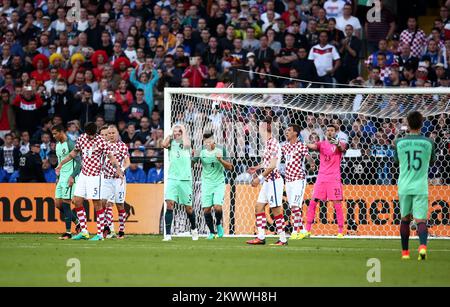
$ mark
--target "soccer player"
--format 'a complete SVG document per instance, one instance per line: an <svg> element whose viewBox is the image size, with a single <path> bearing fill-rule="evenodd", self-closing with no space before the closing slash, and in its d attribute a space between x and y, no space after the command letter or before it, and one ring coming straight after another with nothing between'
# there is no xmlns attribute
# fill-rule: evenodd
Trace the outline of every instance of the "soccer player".
<svg viewBox="0 0 450 307"><path fill-rule="evenodd" d="M327 126L326 135L326 140L317 142L313 144L307 144L308 148L312 150L319 151L320 164L317 179L315 184L312 198L307 210L307 216L306 233L301 233L297 236L300 240L310 236L312 224L314 220L317 203L318 200L326 202L332 201L335 208L338 224L338 238L343 238L344 217L342 205L343 198L343 194L341 178L341 161L347 147L346 143L339 141L336 135L337 131L337 127L331 124Z"/></svg>
<svg viewBox="0 0 450 307"><path fill-rule="evenodd" d="M308 161L311 169L315 169L315 163L309 154L308 147L299 140L299 137L301 130L300 126L292 124L287 127L285 134L287 141L281 148L282 154L285 158L286 163L285 178L286 192L288 201L294 220L293 230L290 239L297 240L300 232L304 232L302 220L302 214L301 210L303 202L306 184L305 157Z"/></svg>
<svg viewBox="0 0 450 307"><path fill-rule="evenodd" d="M255 208L256 216L256 221L258 233L256 238L245 243L253 245L265 244L265 234L266 218L265 207L268 203L274 216L276 228L279 239L274 245L282 246L288 244L284 228L284 221L282 201L284 183L279 171L279 167L281 159L281 148L277 139L272 136L272 119L268 116L264 121L266 124L266 132L267 137L262 164L258 166L249 168L248 173L255 174L258 169L263 169L262 174L258 177L253 178L251 185L256 188L262 181L263 183L257 201Z"/></svg>
<svg viewBox="0 0 450 307"><path fill-rule="evenodd" d="M210 232L209 236L206 238L209 240L223 237L224 231L222 224L222 206L224 201L225 191L225 170L233 170L233 165L228 160L225 147L217 146L214 141L213 133L205 133L203 137L204 145L200 152L196 154L192 161L197 162L201 161L202 167L202 177L201 181L202 201L202 207L204 211L205 220ZM215 229L211 209L213 206L216 219L217 235Z"/></svg>
<svg viewBox="0 0 450 307"><path fill-rule="evenodd" d="M64 240L72 238L71 231L71 223L74 222L79 233L80 228L79 223L76 217L73 213L70 206L75 186L75 182L81 170L81 162L78 157L71 162L63 166L59 174L55 191L55 206L63 213L66 229L62 236L58 239ZM51 128L54 139L58 142L56 146L56 154L59 162L66 158L73 149L75 145L73 141L68 138L62 125L56 125Z"/></svg>
<svg viewBox="0 0 450 307"><path fill-rule="evenodd" d="M165 235L163 241L168 241L172 240L171 235L171 229L173 218L173 212L174 204L178 203L184 206L191 225L191 234L194 241L198 240L198 231L196 227L195 214L192 207L192 184L191 161L191 142L184 126L180 124L173 127L170 134L163 141L162 147L169 150L169 162L168 181L165 186L165 200L167 205L165 215Z"/></svg>
<svg viewBox="0 0 450 307"><path fill-rule="evenodd" d="M426 224L428 211L428 175L430 163L434 162L436 158L435 153L435 143L430 139L425 137L420 134L424 119L421 113L417 111L413 111L407 115L407 122L409 130L409 134L395 141L395 160L399 162L400 167L400 171L398 183L398 192L400 204L401 218L400 230L402 249L402 259L410 259L409 246L410 224L413 217L417 225L417 230L420 243L418 260L425 260L427 255L427 242L428 232Z"/></svg>
<svg viewBox="0 0 450 307"><path fill-rule="evenodd" d="M102 180L104 184L102 188L102 200L106 202L106 226L110 229L111 233L107 235L107 238L111 238L115 237L114 227L112 221L113 217L112 210L113 205L116 204L119 215L119 231L117 237L119 239L123 239L124 237L126 213L125 210L124 205L126 193L126 184L125 179L119 178L109 159L106 159L102 173ZM109 125L106 130L109 143L113 154L120 166L123 173L129 167L130 161L128 147L119 138L119 134L116 125Z"/></svg>
<svg viewBox="0 0 450 307"><path fill-rule="evenodd" d="M89 234L86 223L86 213L83 204L84 200L92 200L96 211L97 219L97 235L90 240L96 241L103 240L104 210L102 207L101 194L101 175L102 163L104 156L108 157L116 171L119 178L123 178L123 173L117 161L111 151L109 145L101 136L97 134L97 125L92 122L88 122L85 126L85 133L80 136L77 141L74 148L67 157L60 162L56 169L57 175L63 166L80 154L82 158L82 167L74 194L73 200L82 231L71 239L76 240L89 239Z"/></svg>

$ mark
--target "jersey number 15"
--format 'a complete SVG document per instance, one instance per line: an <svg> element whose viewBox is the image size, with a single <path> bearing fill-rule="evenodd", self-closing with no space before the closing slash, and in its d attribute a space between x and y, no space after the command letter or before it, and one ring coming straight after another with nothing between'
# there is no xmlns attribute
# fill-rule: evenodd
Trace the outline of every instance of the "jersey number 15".
<svg viewBox="0 0 450 307"><path fill-rule="evenodd" d="M421 151L413 151L413 154L411 158L411 153L410 151L406 151L406 153L408 161L408 171L412 169L411 168L416 171L420 170L422 166L422 159L419 155L423 152ZM415 161L418 161L417 166L415 162Z"/></svg>

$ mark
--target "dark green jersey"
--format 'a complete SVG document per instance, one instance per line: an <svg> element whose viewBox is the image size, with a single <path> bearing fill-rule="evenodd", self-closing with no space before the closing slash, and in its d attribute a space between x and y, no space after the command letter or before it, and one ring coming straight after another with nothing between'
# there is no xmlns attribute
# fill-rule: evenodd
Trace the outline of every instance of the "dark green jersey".
<svg viewBox="0 0 450 307"><path fill-rule="evenodd" d="M213 150L209 150L204 147L202 149L194 159L193 157L194 162L198 162L199 160L202 164L202 184L209 185L213 186L225 182L225 169L223 165L217 160L217 154L220 154L225 161L227 158L227 154L225 148L223 147L216 146Z"/></svg>
<svg viewBox="0 0 450 307"><path fill-rule="evenodd" d="M395 155L395 159L400 163L400 171L398 183L398 193L401 195L428 195L428 175L430 163L434 162L435 158L435 146L432 140L421 135L410 134L395 141L396 148Z"/></svg>
<svg viewBox="0 0 450 307"><path fill-rule="evenodd" d="M169 166L168 177L169 179L184 180L192 180L191 167L191 153L190 148L184 149L182 140L179 142L173 139L170 144L169 153Z"/></svg>

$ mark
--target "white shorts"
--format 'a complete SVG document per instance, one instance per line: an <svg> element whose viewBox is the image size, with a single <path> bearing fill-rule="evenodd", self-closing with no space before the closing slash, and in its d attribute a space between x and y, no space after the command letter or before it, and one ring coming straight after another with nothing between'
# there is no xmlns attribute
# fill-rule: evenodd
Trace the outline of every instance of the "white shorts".
<svg viewBox="0 0 450 307"><path fill-rule="evenodd" d="M304 180L298 180L290 182L286 182L286 192L289 205L291 207L295 206L296 207L302 207L306 185L306 179L302 179Z"/></svg>
<svg viewBox="0 0 450 307"><path fill-rule="evenodd" d="M102 182L101 199L111 203L117 203L121 204L125 202L126 190L126 183L124 178L123 181L119 178L120 179L108 179L102 178Z"/></svg>
<svg viewBox="0 0 450 307"><path fill-rule="evenodd" d="M274 181L270 180L268 181L264 181L261 189L259 194L257 202L260 203L269 204L270 208L274 208L277 207L282 206L283 191L283 187L284 183L282 178L279 178Z"/></svg>
<svg viewBox="0 0 450 307"><path fill-rule="evenodd" d="M100 200L101 194L101 190L102 184L100 176L86 176L81 173L76 184L74 195L75 196L81 197L85 199L92 200Z"/></svg>

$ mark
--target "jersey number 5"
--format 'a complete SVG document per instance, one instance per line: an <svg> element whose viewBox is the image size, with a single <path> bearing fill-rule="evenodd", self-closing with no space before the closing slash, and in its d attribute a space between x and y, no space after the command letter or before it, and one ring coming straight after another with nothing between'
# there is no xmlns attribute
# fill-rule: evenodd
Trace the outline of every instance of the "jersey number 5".
<svg viewBox="0 0 450 307"><path fill-rule="evenodd" d="M412 169L411 168L416 171L420 170L422 166L422 160L420 156L419 155L423 152L421 151L413 151L413 155L411 160L411 153L410 151L406 151L406 153L408 161L408 171ZM418 161L417 166L415 162L415 161Z"/></svg>

